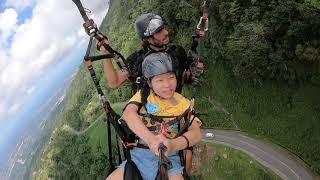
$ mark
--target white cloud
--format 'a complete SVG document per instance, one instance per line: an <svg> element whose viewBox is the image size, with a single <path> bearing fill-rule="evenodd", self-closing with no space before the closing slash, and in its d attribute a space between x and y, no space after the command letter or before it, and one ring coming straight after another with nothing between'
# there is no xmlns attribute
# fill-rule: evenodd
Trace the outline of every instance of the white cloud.
<svg viewBox="0 0 320 180"><path fill-rule="evenodd" d="M7 9L3 12L0 15L0 47L3 47L7 45L6 43L9 37L13 34L15 29L17 25L17 17L18 17L17 13L14 9L10 8L8 9Z"/></svg>
<svg viewBox="0 0 320 180"><path fill-rule="evenodd" d="M24 102L29 94L36 92L41 87L34 87L33 80L42 76L46 72L47 68L54 68L54 65L73 50L89 38L85 35L82 26L83 21L77 8L71 0L6 0L6 6L15 8L9 8L3 11L0 15L0 96L1 101L0 108L0 119L8 119L7 117L14 115L17 110L24 105ZM100 24L107 10L108 1L95 0L85 1L84 6L90 9L95 14L91 14L95 19L96 23ZM25 21L21 24L17 25L20 10L26 7L33 7L32 13L32 17Z"/></svg>
<svg viewBox="0 0 320 180"><path fill-rule="evenodd" d="M17 112L19 109L21 105L21 103L15 103L11 105L8 110L8 114L12 114Z"/></svg>
<svg viewBox="0 0 320 180"><path fill-rule="evenodd" d="M1 45L0 48L0 72L4 69L7 63L8 56L6 52L2 49L1 50Z"/></svg>
<svg viewBox="0 0 320 180"><path fill-rule="evenodd" d="M34 86L29 87L26 91L26 94L29 95L30 95L35 91L36 87Z"/></svg>
<svg viewBox="0 0 320 180"><path fill-rule="evenodd" d="M4 104L1 102L0 103L0 120L2 119L1 116L5 113L5 109L6 109ZM1 122L2 121L0 121L0 122Z"/></svg>

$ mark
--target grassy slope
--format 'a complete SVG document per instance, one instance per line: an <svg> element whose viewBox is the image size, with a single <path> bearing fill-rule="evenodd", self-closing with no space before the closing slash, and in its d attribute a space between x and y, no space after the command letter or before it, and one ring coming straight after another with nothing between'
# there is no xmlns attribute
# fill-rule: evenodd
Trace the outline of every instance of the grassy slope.
<svg viewBox="0 0 320 180"><path fill-rule="evenodd" d="M282 179L271 172L271 171L264 167L256 161L251 159L249 156L240 151L227 147L220 145L213 145L214 151L215 149L215 154L213 158L208 160L203 167L202 171L203 179L208 180L217 179L221 180L242 179L251 180L255 179L266 180L276 180Z"/></svg>
<svg viewBox="0 0 320 180"><path fill-rule="evenodd" d="M265 84L260 88L254 87L248 83L240 81L239 82L229 76L227 72L220 67L214 67L210 66L207 81L199 91L203 95L200 99L199 106L200 110L209 114L205 125L208 127L216 127L240 129L254 135L267 139L288 149L305 160L313 170L319 171L319 154L320 134L318 130L320 127L319 118L320 120L319 107L320 97L316 94L320 91L320 87L314 87L309 85L293 90L278 84L271 83ZM215 104L217 108L207 108L208 99L211 104ZM205 89L211 89L207 92Z"/></svg>

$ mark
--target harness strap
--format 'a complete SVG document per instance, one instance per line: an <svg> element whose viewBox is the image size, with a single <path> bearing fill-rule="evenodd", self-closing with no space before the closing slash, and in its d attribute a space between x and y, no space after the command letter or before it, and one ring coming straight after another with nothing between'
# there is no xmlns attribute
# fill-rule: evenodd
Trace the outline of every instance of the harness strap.
<svg viewBox="0 0 320 180"><path fill-rule="evenodd" d="M149 147L148 146L144 144L138 143L136 147L145 149L149 149Z"/></svg>
<svg viewBox="0 0 320 180"><path fill-rule="evenodd" d="M163 120L162 118L161 121L160 123L162 123L162 124L155 125L153 126L148 127L149 130L152 131L160 130L161 126L161 125L165 128L171 126L176 123L180 121L184 116L181 116L177 117L173 120L170 121L166 123L163 123ZM158 118L156 119L152 119L155 120L158 122L160 121L159 119L161 118L156 117Z"/></svg>
<svg viewBox="0 0 320 180"><path fill-rule="evenodd" d="M112 173L115 169L115 167L113 163L112 156L111 139L111 126L110 121L107 121L107 132L108 140L107 138L108 144L108 148L109 164L109 173ZM110 116L110 115L107 115L109 120Z"/></svg>
<svg viewBox="0 0 320 180"><path fill-rule="evenodd" d="M190 108L189 108L186 110L181 115L175 116L165 116L155 115L147 113L142 113L138 112L139 115L143 117L148 117L160 123L164 122L163 121L163 119L168 118L175 118L175 119L168 122L167 121L167 125L169 122L171 126L172 125L177 122L181 120L181 118L186 116L190 112ZM170 122L173 121L175 122ZM141 103L140 104L141 106Z"/></svg>
<svg viewBox="0 0 320 180"><path fill-rule="evenodd" d="M159 180L167 180L169 179L168 174L168 170L172 168L173 167L172 163L169 158L164 155L166 154L164 154L167 149L167 147L163 144L161 143L159 146L159 167L156 178L154 179Z"/></svg>

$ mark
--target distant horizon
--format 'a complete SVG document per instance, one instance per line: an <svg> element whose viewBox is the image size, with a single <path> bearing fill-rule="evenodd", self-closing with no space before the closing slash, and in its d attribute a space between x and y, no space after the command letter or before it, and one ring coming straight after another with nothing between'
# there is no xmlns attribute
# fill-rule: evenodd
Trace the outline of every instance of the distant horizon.
<svg viewBox="0 0 320 180"><path fill-rule="evenodd" d="M55 78L48 84L47 89L43 91L41 95L43 98L38 100L35 104L34 108L30 108L23 111L29 111L22 113L16 120L12 120L18 124L13 123L12 126L15 128L8 132L7 132L6 136L2 136L2 133L0 133L2 137L8 137L1 141L0 154L0 170L6 167L10 157L11 152L16 148L17 144L21 143L24 137L21 137L27 132L28 128L32 128L33 122L32 115L30 116L25 115L24 113L33 114L52 96L55 92L55 89L57 89L61 86L63 86L65 80L69 78L75 73L82 61L82 57L85 50L83 49L81 53L76 53L78 57L74 57L70 60L61 62L58 66L62 66L61 70L57 71L53 68L51 73L56 74ZM22 117L24 119L18 119ZM30 125L29 122L32 122Z"/></svg>
<svg viewBox="0 0 320 180"><path fill-rule="evenodd" d="M32 118L42 106L63 83L65 79L71 76L79 66L83 59L89 37L85 32L82 26L83 20L76 6L72 1L30 0L23 1L5 0L0 3L0 103L0 171L3 171L6 164L11 153L16 147L17 143L21 142L27 129L32 129L36 120ZM92 0L82 2L85 7L91 10L89 17L95 19L96 24L99 26L107 12L109 1Z"/></svg>

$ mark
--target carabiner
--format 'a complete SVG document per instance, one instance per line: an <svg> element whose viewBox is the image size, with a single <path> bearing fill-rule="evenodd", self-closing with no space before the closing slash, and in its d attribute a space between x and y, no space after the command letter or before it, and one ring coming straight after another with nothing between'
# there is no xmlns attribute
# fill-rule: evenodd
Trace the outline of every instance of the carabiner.
<svg viewBox="0 0 320 180"><path fill-rule="evenodd" d="M208 18L203 18L205 17L201 16L198 24L197 25L197 29L200 30L202 29L200 28L203 28L203 31L208 31ZM204 23L204 27L200 27L203 23Z"/></svg>

